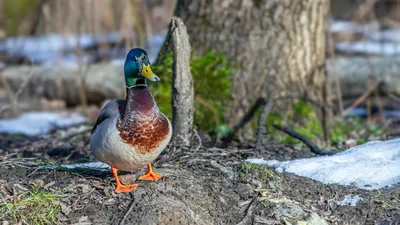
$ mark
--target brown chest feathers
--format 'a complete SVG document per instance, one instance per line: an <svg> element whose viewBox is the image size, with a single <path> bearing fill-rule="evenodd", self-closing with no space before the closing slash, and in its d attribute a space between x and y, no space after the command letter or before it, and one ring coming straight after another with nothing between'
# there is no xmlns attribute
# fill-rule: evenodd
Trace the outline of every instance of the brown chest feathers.
<svg viewBox="0 0 400 225"><path fill-rule="evenodd" d="M120 132L119 134L123 141L128 144L135 148L138 153L143 154L150 153L154 151L167 137L169 133L169 124L167 120L162 114L155 113L151 116L148 115L144 116L140 116L138 115L133 117L132 120L125 121L119 120L117 123L117 128Z"/></svg>

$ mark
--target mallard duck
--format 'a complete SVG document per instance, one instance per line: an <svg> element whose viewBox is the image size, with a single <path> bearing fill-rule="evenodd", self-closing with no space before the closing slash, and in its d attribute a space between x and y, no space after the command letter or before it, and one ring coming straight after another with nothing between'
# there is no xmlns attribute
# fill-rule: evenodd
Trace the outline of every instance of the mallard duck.
<svg viewBox="0 0 400 225"><path fill-rule="evenodd" d="M92 152L96 159L110 165L111 169L116 181L116 187L115 192L128 192L136 189L138 184L122 185L118 177L118 170L136 170L147 165L148 171L145 175L141 176L138 180L157 180L164 176L154 173L150 163L160 154L170 141L172 133L172 126L168 119L159 109L147 87L147 79L151 81L159 81L159 79L152 71L147 52L139 48L134 48L129 51L124 64L124 72L126 87L126 96L125 100L117 99L109 101L102 109L93 128L89 144Z"/></svg>

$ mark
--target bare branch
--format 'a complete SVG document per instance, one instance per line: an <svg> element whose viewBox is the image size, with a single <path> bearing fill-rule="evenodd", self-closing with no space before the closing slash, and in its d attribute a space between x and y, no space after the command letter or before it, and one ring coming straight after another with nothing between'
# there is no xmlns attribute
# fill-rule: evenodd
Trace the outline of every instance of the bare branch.
<svg viewBox="0 0 400 225"><path fill-rule="evenodd" d="M319 155L332 155L338 152L335 151L332 151L322 150L315 144L309 139L303 135L286 126L281 126L276 124L272 125L277 129L289 135L294 138L298 139L299 140L309 147L312 152Z"/></svg>
<svg viewBox="0 0 400 225"><path fill-rule="evenodd" d="M261 149L264 139L264 135L268 132L265 125L266 121L266 119L273 105L274 96L274 92L270 92L268 98L267 102L264 107L263 111L259 119L258 129L257 134L256 149Z"/></svg>
<svg viewBox="0 0 400 225"><path fill-rule="evenodd" d="M3 85L7 90L9 97L10 102L9 105L4 105L0 110L0 115L6 110L10 108L12 109L13 115L13 116L17 116L18 112L18 106L17 108L18 103L18 99L22 92L25 88L31 79L34 74L34 67L32 61L31 64L31 69L28 75L25 79L21 84L17 90L16 93L12 93L12 92L5 78L1 76L1 81Z"/></svg>
<svg viewBox="0 0 400 225"><path fill-rule="evenodd" d="M375 89L377 89L381 83L381 81L376 81L371 85L370 85L366 91L365 91L363 95L362 95L350 106L346 109L344 110L343 115L344 116L348 114L352 109L356 107L367 99Z"/></svg>

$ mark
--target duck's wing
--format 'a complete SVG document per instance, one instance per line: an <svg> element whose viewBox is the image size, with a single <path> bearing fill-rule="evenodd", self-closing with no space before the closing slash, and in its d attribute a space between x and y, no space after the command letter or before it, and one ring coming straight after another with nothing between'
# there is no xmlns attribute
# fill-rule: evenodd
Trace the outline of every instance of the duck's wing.
<svg viewBox="0 0 400 225"><path fill-rule="evenodd" d="M92 135L95 131L98 125L102 123L103 121L116 115L116 114L120 114L123 110L125 106L125 100L117 99L113 99L115 100L110 100L103 108L100 113L95 124L92 129L91 133Z"/></svg>

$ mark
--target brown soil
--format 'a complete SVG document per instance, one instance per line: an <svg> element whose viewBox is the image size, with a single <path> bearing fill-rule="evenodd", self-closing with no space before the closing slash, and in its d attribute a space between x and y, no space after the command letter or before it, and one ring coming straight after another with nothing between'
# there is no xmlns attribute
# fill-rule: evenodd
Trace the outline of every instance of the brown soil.
<svg viewBox="0 0 400 225"><path fill-rule="evenodd" d="M74 136L75 140L58 138L62 132L57 132L45 138L33 141L28 145L3 148L4 160L0 161L0 192L4 202L17 202L22 192L39 186L41 190L62 193L63 198L58 200L60 204L56 220L57 224L132 224L285 224L308 220L313 212L331 224L400 224L400 190L396 188L389 188L376 191L368 191L337 185L325 185L310 179L288 174L280 174L264 166L244 166L240 160L250 156L263 156L267 158L283 159L313 156L306 149L298 150L285 146L271 144L261 152L256 152L250 149L237 149L201 148L197 150L172 149L155 163L156 171L168 177L156 182L135 181L140 184L135 192L115 194L113 191L115 187L114 179L109 171L73 170L50 170L35 166L39 161L47 163L53 162L71 162L84 159L92 160L85 143L88 134L84 132L83 137ZM348 194L358 194L362 199L355 207L337 205ZM0 207L0 220L7 221L12 224L16 222L4 207ZM129 183L136 179L132 172L121 172L122 178ZM146 170L136 171L135 175L142 175ZM48 156L51 149L57 149Z"/></svg>

